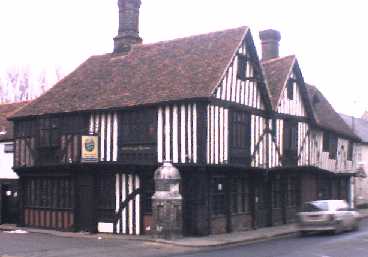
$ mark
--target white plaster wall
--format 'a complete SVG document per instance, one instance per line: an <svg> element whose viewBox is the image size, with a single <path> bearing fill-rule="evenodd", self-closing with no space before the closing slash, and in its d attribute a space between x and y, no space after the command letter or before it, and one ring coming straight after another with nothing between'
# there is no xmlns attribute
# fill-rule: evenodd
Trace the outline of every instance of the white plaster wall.
<svg viewBox="0 0 368 257"><path fill-rule="evenodd" d="M13 162L13 153L5 153L4 150L4 145L12 142L0 142L0 179L18 179L18 177L14 171L12 170Z"/></svg>
<svg viewBox="0 0 368 257"><path fill-rule="evenodd" d="M357 205L362 204L368 203L368 178L364 178L356 177L355 180L355 202ZM357 166L358 167L363 167L363 168L367 175L368 176L368 145L358 144L360 145L356 145L356 150L355 155Z"/></svg>

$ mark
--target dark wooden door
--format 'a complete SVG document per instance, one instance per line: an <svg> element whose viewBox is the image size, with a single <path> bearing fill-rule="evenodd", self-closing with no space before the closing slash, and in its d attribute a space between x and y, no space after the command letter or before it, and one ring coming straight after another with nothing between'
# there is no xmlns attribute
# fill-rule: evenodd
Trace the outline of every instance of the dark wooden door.
<svg viewBox="0 0 368 257"><path fill-rule="evenodd" d="M16 187L11 185L2 185L1 188L1 200L2 204L1 213L2 218L1 223L17 223L18 215L18 195Z"/></svg>
<svg viewBox="0 0 368 257"><path fill-rule="evenodd" d="M96 232L97 227L96 223L95 212L94 189L93 177L90 175L79 176L78 197L78 226L80 231Z"/></svg>
<svg viewBox="0 0 368 257"><path fill-rule="evenodd" d="M193 172L183 172L182 182L183 210L183 231L186 236L203 236L209 234L209 222L210 217L209 208L209 181L208 174L203 170L196 170Z"/></svg>
<svg viewBox="0 0 368 257"><path fill-rule="evenodd" d="M254 202L254 213L256 222L255 223L256 227L259 228L265 227L269 225L270 210L269 205L269 200L268 193L269 193L267 185L267 181L262 180L264 179L259 179L256 184L254 193L255 197Z"/></svg>

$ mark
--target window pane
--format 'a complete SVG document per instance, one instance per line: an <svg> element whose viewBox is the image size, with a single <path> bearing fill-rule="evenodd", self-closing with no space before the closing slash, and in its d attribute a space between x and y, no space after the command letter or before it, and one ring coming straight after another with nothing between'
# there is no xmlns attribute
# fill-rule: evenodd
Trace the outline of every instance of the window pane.
<svg viewBox="0 0 368 257"><path fill-rule="evenodd" d="M7 143L9 144L5 144L4 147L4 152L7 153L13 153L14 151L14 144L12 143Z"/></svg>
<svg viewBox="0 0 368 257"><path fill-rule="evenodd" d="M241 80L245 80L246 78L246 67L247 59L246 55L239 54L238 57L238 63L237 78Z"/></svg>

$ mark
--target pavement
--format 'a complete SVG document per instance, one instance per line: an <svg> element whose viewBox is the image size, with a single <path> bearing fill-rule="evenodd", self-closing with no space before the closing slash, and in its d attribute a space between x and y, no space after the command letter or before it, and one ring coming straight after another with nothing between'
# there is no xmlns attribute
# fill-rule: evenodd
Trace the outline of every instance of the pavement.
<svg viewBox="0 0 368 257"><path fill-rule="evenodd" d="M295 224L283 225L239 232L235 232L223 234L219 234L200 237L189 237L177 238L169 240L154 238L152 236L144 235L139 236L127 235L121 235L101 233L95 233L95 234L80 232L64 232L53 230L39 229L18 227L13 224L0 224L0 230L13 232L17 230L21 233L25 231L29 233L38 233L71 238L82 238L105 239L113 239L130 240L143 241L161 244L164 244L183 247L194 247L198 248L205 247L217 247L229 245L250 243L258 241L263 241L271 239L285 237L297 233L297 228ZM368 209L359 210L362 220L368 218Z"/></svg>

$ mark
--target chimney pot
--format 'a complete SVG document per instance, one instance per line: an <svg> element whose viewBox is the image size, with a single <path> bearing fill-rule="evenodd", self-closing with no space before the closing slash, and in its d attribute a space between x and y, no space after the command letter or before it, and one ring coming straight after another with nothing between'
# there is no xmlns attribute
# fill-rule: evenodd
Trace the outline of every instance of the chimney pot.
<svg viewBox="0 0 368 257"><path fill-rule="evenodd" d="M279 43L281 39L281 35L279 31L271 29L267 29L269 30L260 31L259 34L262 46L262 60L265 61L274 58L278 58L279 56Z"/></svg>

